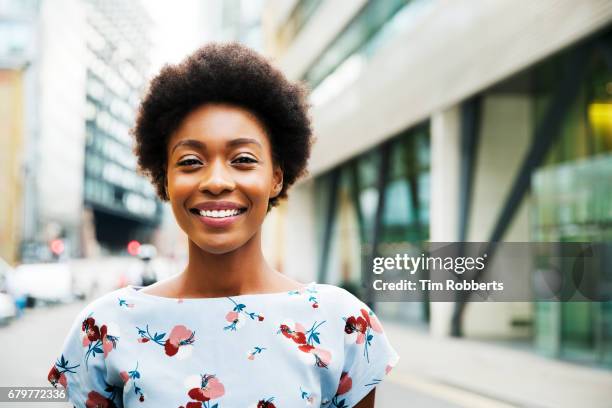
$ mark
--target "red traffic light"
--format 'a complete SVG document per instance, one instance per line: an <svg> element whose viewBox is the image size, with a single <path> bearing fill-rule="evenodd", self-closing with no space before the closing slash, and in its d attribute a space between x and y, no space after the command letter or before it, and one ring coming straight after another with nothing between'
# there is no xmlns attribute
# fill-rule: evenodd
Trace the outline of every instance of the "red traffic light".
<svg viewBox="0 0 612 408"><path fill-rule="evenodd" d="M59 239L55 239L50 242L50 248L51 252L55 255L60 255L64 252L65 248L65 246L63 240Z"/></svg>
<svg viewBox="0 0 612 408"><path fill-rule="evenodd" d="M130 255L134 256L138 255L140 249L141 243L135 240L133 240L129 242L127 246L127 250Z"/></svg>

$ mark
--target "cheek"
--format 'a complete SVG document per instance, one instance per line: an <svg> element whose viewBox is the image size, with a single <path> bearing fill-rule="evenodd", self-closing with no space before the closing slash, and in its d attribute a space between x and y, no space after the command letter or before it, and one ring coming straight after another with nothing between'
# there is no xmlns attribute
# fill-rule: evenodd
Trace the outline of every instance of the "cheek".
<svg viewBox="0 0 612 408"><path fill-rule="evenodd" d="M192 192L193 188L197 188L197 184L193 185L195 181L192 175L183 175L177 176L170 176L168 179L167 190L171 206L176 216L180 215L176 213L184 208L184 204Z"/></svg>
<svg viewBox="0 0 612 408"><path fill-rule="evenodd" d="M269 198L271 187L270 175L259 173L258 174L252 173L241 178L240 185L241 190L247 195L254 206L265 205L267 208L267 203Z"/></svg>

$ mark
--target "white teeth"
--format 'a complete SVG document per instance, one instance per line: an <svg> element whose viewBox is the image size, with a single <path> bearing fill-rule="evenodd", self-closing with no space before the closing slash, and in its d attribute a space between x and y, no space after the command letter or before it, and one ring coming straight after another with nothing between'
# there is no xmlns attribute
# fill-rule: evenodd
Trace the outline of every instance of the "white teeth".
<svg viewBox="0 0 612 408"><path fill-rule="evenodd" d="M240 210L234 209L228 209L224 210L200 210L199 212L200 216L215 218L223 218L238 215L240 212Z"/></svg>

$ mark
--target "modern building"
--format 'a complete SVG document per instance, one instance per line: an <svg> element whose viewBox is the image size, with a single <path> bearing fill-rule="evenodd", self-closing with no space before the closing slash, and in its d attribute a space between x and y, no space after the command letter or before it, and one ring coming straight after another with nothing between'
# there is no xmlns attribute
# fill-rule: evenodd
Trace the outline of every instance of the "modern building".
<svg viewBox="0 0 612 408"><path fill-rule="evenodd" d="M130 239L149 240L161 217L161 206L148 182L137 173L128 131L133 122L134 112L144 86L148 68L150 18L139 2L72 0L8 0L0 2L0 48L2 125L2 196L6 198L0 206L1 256L12 262L51 260L50 241L60 240L56 255L72 257L95 254L100 247L113 251L123 249Z"/></svg>
<svg viewBox="0 0 612 408"><path fill-rule="evenodd" d="M78 68L84 66L85 46L80 42L84 32L84 20L79 0L62 0L55 2L33 1L5 1L1 3L0 18L2 65L12 71L13 80L20 84L11 95L4 94L2 103L8 103L12 108L10 121L18 125L1 138L12 147L7 153L10 159L2 163L11 167L12 177L5 186L9 191L11 211L2 213L8 217L3 220L2 228L13 237L13 242L3 248L3 254L12 262L22 259L36 259L48 256L48 240L59 237L64 237L67 253L79 248L80 215L82 211L82 172L83 160L85 71Z"/></svg>
<svg viewBox="0 0 612 408"><path fill-rule="evenodd" d="M310 86L316 137L308 179L294 187L287 202L272 213L266 225L266 251L276 267L305 281L333 282L359 292L367 270L364 254L421 251L425 242L535 242L612 241L612 3L606 0L517 2L513 1L477 2L466 0L419 0L328 2L312 0L268 0L264 10L267 51L291 79L301 79ZM375 304L382 314L425 329L437 336L451 335L526 342L543 354L595 364L612 365L612 306L611 302L516 303L429 302L426 298L419 302ZM530 258L516 265L516 279L529 284L533 271Z"/></svg>
<svg viewBox="0 0 612 408"><path fill-rule="evenodd" d="M103 248L113 252L124 250L129 240L150 241L155 228L161 223L162 208L149 181L136 173L136 159L132 151L132 141L129 131L134 122L135 112L144 89L149 67L150 34L152 22L141 2L86 0L85 8L87 18L86 37L86 130L84 180L85 225ZM95 244L88 249L95 251Z"/></svg>

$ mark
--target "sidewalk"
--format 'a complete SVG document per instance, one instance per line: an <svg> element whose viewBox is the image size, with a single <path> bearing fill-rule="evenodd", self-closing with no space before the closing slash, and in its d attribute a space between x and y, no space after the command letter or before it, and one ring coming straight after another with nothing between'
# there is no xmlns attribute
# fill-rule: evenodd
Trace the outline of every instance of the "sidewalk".
<svg viewBox="0 0 612 408"><path fill-rule="evenodd" d="M390 375L389 381L429 392L460 406L472 407L509 407L513 406L547 408L573 407L612 408L612 371L591 368L543 357L529 351L522 351L472 340L449 338L434 338L426 332L391 322L382 322L392 344L400 355L401 359Z"/></svg>

